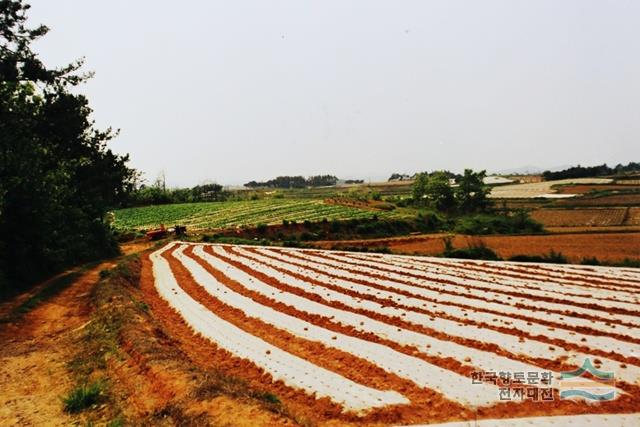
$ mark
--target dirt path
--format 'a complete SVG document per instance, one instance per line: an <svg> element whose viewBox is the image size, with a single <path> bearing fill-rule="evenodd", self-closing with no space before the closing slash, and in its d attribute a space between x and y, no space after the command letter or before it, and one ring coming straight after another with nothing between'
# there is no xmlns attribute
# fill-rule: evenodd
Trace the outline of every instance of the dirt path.
<svg viewBox="0 0 640 427"><path fill-rule="evenodd" d="M74 419L63 412L61 398L73 385L65 364L69 357L70 345L70 333L84 324L88 319L91 311L89 297L91 288L98 280L100 270L114 266L113 260L100 264L83 273L73 284L49 300L44 302L15 322L0 324L0 406L0 425L69 425L74 423ZM18 301L28 299L23 296Z"/></svg>
<svg viewBox="0 0 640 427"><path fill-rule="evenodd" d="M0 323L0 425L16 425L20 426L43 425L72 425L78 423L79 418L64 413L61 399L74 385L66 366L73 350L71 337L73 332L84 326L89 319L92 309L90 299L91 288L99 281L99 271L116 266L116 259L100 263L86 270L76 270L77 276L73 276L73 283L56 295L42 302L26 314L8 323ZM73 272L73 270L55 277L44 283L0 306L0 319L10 316L12 311L46 287L53 281ZM137 244L122 247L123 253L128 254L144 249L149 245Z"/></svg>
<svg viewBox="0 0 640 427"><path fill-rule="evenodd" d="M122 257L63 273L0 305L0 426L54 426L87 425L90 420L104 426L104 421L129 420L135 425L207 425L270 426L295 424L285 408L268 400L260 393L227 376L221 375L214 369L199 369L177 346L177 341L166 335L155 318L158 313L152 312L141 301L142 296L137 288L121 284L111 289L98 286L101 270L115 267ZM93 369L93 357L103 349L90 344L85 347L78 347L78 338L98 323L96 340L105 339L103 327L109 320L102 317L111 309L122 319L126 319L126 327L119 332L118 358L112 358L98 375L108 378L110 384L106 399L95 408L73 416L64 412L61 398L78 384L67 366L70 361L78 362L78 352L85 352L88 358L79 360ZM153 242L140 241L121 246L123 256L144 251L152 246ZM42 295L48 293L35 307L21 316L16 315L16 310ZM57 288L54 294L46 292L53 286Z"/></svg>

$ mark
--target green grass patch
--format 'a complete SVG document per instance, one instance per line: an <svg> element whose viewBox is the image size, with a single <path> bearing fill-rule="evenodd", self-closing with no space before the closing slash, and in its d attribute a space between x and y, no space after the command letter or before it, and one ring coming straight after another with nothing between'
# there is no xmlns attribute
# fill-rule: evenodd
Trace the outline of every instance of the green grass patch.
<svg viewBox="0 0 640 427"><path fill-rule="evenodd" d="M140 310L145 310L146 303L127 296L122 290L124 285L135 286L139 280L140 261L138 255L132 255L123 258L113 269L100 271L100 282L94 286L91 292L92 303L97 307L88 323L82 328L81 333L75 340L76 352L66 366L75 380L75 387L62 399L65 412L75 413L91 409L94 405L103 403L108 406L111 416L119 415L120 411L109 389L107 380L91 381L95 378L108 377L107 363L110 358L121 357L119 350L121 330L132 314L125 309L124 302L129 300ZM122 418L115 418L109 425L123 425ZM89 415L91 418L97 414Z"/></svg>
<svg viewBox="0 0 640 427"><path fill-rule="evenodd" d="M78 385L63 398L63 403L65 412L72 413L77 413L89 408L95 404L99 403L106 389L106 384L102 381L97 381L90 384L86 384Z"/></svg>
<svg viewBox="0 0 640 427"><path fill-rule="evenodd" d="M525 211L521 211L511 216L490 214L480 214L462 217L457 219L454 231L461 234L477 235L500 234L518 234L522 233L529 234L544 232L544 227L539 223L531 219Z"/></svg>

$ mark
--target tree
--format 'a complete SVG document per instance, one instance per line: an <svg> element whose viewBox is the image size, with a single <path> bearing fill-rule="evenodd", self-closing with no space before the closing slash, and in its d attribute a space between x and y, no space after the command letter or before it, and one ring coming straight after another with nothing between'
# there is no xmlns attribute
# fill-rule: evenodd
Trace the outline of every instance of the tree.
<svg viewBox="0 0 640 427"><path fill-rule="evenodd" d="M219 184L215 183L209 183L196 186L191 189L192 199L195 201L220 201L225 200L226 196L223 191L223 186Z"/></svg>
<svg viewBox="0 0 640 427"><path fill-rule="evenodd" d="M435 208L440 211L449 211L453 209L455 205L454 192L447 175L443 172L436 172L431 174L426 184L425 192L427 197Z"/></svg>
<svg viewBox="0 0 640 427"><path fill-rule="evenodd" d="M95 129L87 99L70 91L91 76L78 74L82 62L78 61L60 69L48 69L30 48L31 43L49 31L44 25L30 30L26 25L26 11L30 8L20 0L0 0L0 273L0 294L20 283L27 283L74 263L114 253L118 248L104 219L107 209L118 205L132 189L137 174L127 166L128 156L115 155L105 144L117 134L110 129L103 131Z"/></svg>
<svg viewBox="0 0 640 427"><path fill-rule="evenodd" d="M388 179L388 181L400 181L407 180L411 178L409 175L405 174L397 173L393 173Z"/></svg>
<svg viewBox="0 0 640 427"><path fill-rule="evenodd" d="M424 172L416 174L412 187L413 199L417 204L426 204L426 191L429 178L429 174L427 172Z"/></svg>
<svg viewBox="0 0 640 427"><path fill-rule="evenodd" d="M455 197L459 211L463 213L469 213L485 211L491 204L488 196L490 189L484 185L483 181L486 176L486 171L475 172L470 169L465 169L464 173L458 181L458 186L455 190Z"/></svg>
<svg viewBox="0 0 640 427"><path fill-rule="evenodd" d="M413 198L419 204L428 204L440 211L449 211L453 209L455 205L454 194L453 190L450 184L448 174L442 171L437 171L430 174L425 172L417 174L413 186Z"/></svg>

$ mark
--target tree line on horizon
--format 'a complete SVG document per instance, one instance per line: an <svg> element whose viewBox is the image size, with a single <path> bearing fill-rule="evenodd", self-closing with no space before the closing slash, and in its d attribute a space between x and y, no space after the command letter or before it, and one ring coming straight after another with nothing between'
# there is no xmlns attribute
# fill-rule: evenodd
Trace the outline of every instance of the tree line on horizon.
<svg viewBox="0 0 640 427"><path fill-rule="evenodd" d="M412 174L412 175L400 173L394 173L388 178L388 182L396 181L400 181L415 180L419 175L430 174L442 174L446 175L448 179L452 179L456 181L462 177L462 174L457 174L448 170L437 170L439 171L425 172L421 172Z"/></svg>
<svg viewBox="0 0 640 427"><path fill-rule="evenodd" d="M574 166L558 171L545 171L541 174L544 180L548 181L565 179L623 175L633 173L640 173L640 163L630 161L627 165L619 164L612 168L605 163L601 165L584 167L580 165ZM395 181L415 180L419 174L417 173L411 175L400 173L394 173L388 178L388 182ZM445 173L449 179L453 179L458 182L462 175L447 171L435 171L434 173Z"/></svg>
<svg viewBox="0 0 640 427"><path fill-rule="evenodd" d="M317 175L306 178L303 176L279 176L273 179L261 182L253 181L244 184L245 187L254 189L259 188L293 189L297 189L311 187L334 186L338 183L338 177L331 175Z"/></svg>
<svg viewBox="0 0 640 427"><path fill-rule="evenodd" d="M579 165L555 172L547 171L542 172L542 176L545 181L593 177L619 175L621 175L640 172L640 163L634 162L629 162L627 165L619 164L612 168L606 164L588 167L584 167Z"/></svg>
<svg viewBox="0 0 640 427"><path fill-rule="evenodd" d="M120 207L132 207L180 203L213 202L220 202L225 201L230 197L230 192L225 190L222 185L215 183L200 184L189 188L167 188L160 182L156 180L153 184L149 185L142 184L138 188L131 192Z"/></svg>

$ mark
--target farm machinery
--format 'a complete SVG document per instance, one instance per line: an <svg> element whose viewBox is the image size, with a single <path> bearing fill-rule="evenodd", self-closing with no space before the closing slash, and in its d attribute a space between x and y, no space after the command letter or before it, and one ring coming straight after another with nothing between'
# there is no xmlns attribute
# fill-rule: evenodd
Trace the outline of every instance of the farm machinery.
<svg viewBox="0 0 640 427"><path fill-rule="evenodd" d="M148 231L145 235L151 240L158 240L167 236L171 234L175 234L177 236L182 236L186 234L186 226L176 225L171 228L166 228L162 223L159 228Z"/></svg>

